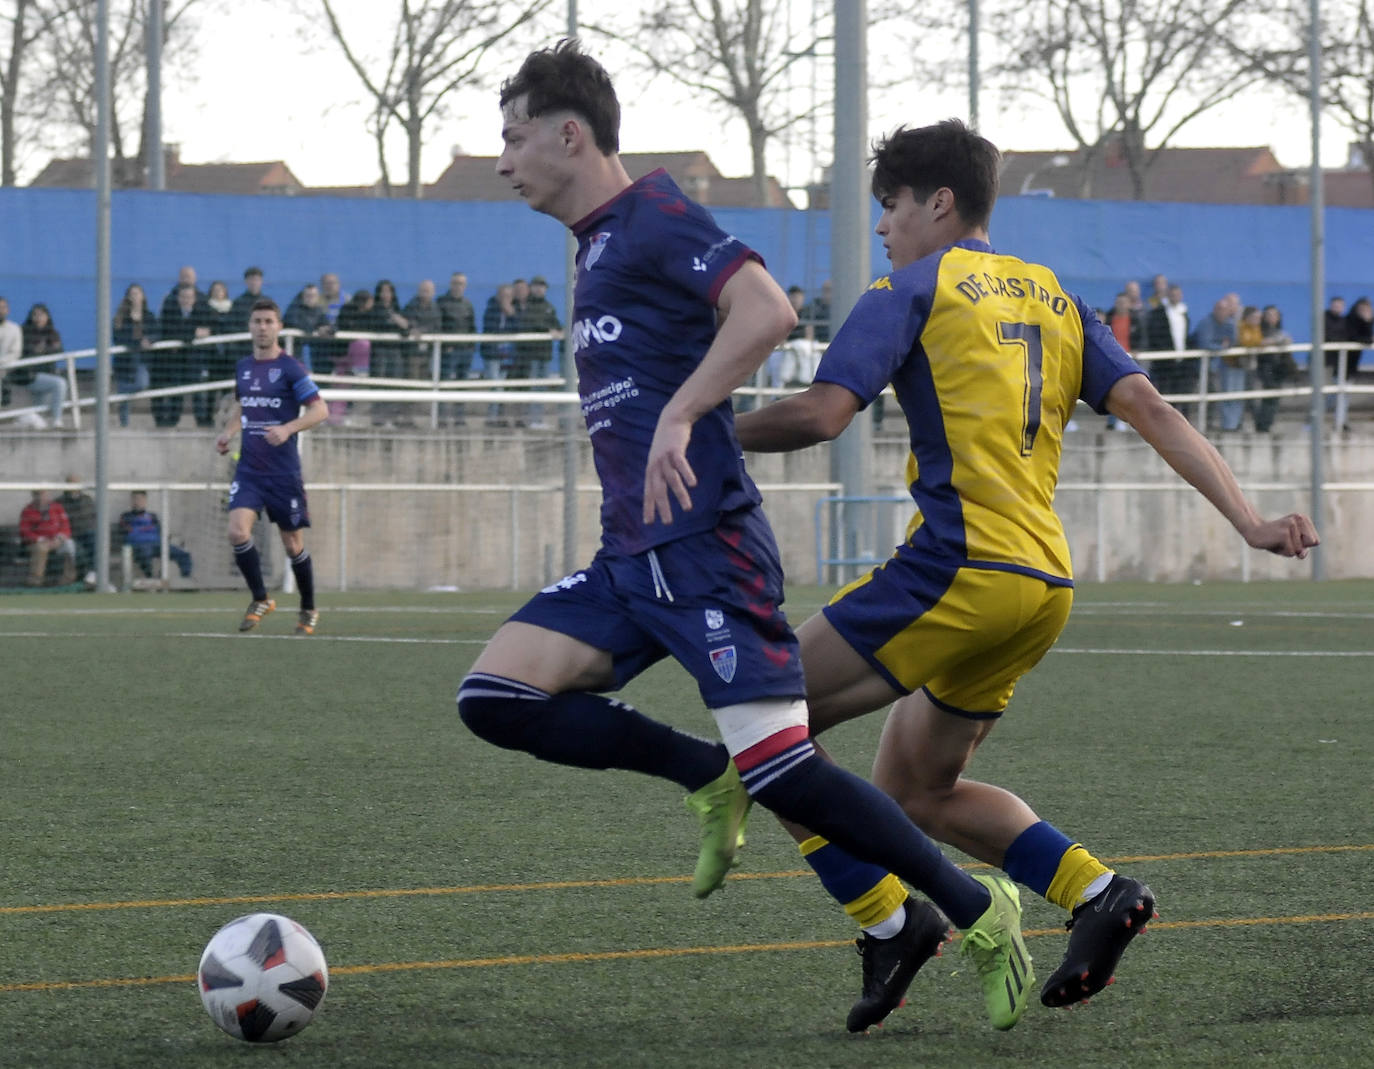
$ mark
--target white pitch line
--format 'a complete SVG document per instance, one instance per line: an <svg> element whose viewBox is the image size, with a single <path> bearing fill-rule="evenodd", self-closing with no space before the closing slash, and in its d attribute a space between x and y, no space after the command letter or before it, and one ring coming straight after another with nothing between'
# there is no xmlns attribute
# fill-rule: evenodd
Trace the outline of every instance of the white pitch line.
<svg viewBox="0 0 1374 1069"><path fill-rule="evenodd" d="M488 639L420 638L380 636L316 635L307 639L291 634L248 634L213 632L182 632L135 634L116 634L104 632L52 632L36 631L8 632L0 631L0 638L75 639L117 638L122 640L180 638L238 641L253 640L284 640L309 643L334 642L434 645L485 645ZM1074 655L1218 657L1364 658L1374 656L1374 650L1227 650L1054 647L1050 653Z"/></svg>
<svg viewBox="0 0 1374 1069"><path fill-rule="evenodd" d="M1256 650L1139 649L1056 647L1051 649L1050 653L1086 655L1155 656L1276 657L1315 658L1327 657L1344 658L1374 657L1374 650L1344 651Z"/></svg>
<svg viewBox="0 0 1374 1069"><path fill-rule="evenodd" d="M372 636L316 635L306 638L292 634L260 634L174 632L170 633L118 634L103 632L41 632L37 631L11 632L0 631L0 638L33 638L49 640L65 638L80 639L117 639L124 641L143 639L160 639L173 638L230 640L234 641L269 640L286 640L299 643L343 642L391 644L458 645L485 645L489 639L420 638Z"/></svg>
<svg viewBox="0 0 1374 1069"><path fill-rule="evenodd" d="M234 611L225 607L211 608L179 607L175 608L142 607L138 608L64 608L36 609L0 608L0 616L58 616L129 616L152 615L229 615ZM473 607L349 606L328 605L328 615L351 613L355 614L380 613L447 615L486 615L509 614L510 609Z"/></svg>

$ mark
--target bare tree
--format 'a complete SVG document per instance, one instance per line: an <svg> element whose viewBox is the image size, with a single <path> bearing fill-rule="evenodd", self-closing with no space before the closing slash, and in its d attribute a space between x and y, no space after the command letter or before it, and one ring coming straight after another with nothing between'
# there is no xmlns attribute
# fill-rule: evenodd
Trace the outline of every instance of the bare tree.
<svg viewBox="0 0 1374 1069"><path fill-rule="evenodd" d="M985 20L993 38L1003 43L1000 55L989 56L989 78L1009 92L1031 93L1051 103L1080 153L1081 172L1088 182L1094 160L1109 142L1118 142L1137 200L1146 198L1148 173L1156 156L1189 122L1265 80L1263 72L1248 58L1245 39L1254 32L1258 0L1165 0L1146 4L1133 0L994 0Z"/></svg>
<svg viewBox="0 0 1374 1069"><path fill-rule="evenodd" d="M186 70L195 56L192 31L187 13L199 0L182 0L168 5L167 0L115 0L110 4L109 63L111 90L110 133L112 179L117 186L142 186L147 166L146 128L147 98L146 55L147 3L164 3L164 57L173 61L164 65L164 70ZM38 47L39 91L49 122L60 124L75 132L93 156L97 124L98 88L95 81L95 57L98 27L96 0L65 0L65 6L56 13Z"/></svg>
<svg viewBox="0 0 1374 1069"><path fill-rule="evenodd" d="M1321 93L1324 113L1349 133L1369 175L1374 181L1374 11L1369 0L1325 0L1317 31L1321 57ZM1263 39L1267 47L1250 49L1246 58L1262 69L1270 83L1305 101L1310 93L1309 37L1311 28L1309 3L1284 0L1271 8L1267 20L1270 31Z"/></svg>
<svg viewBox="0 0 1374 1069"><path fill-rule="evenodd" d="M457 89L485 85L484 59L497 46L528 26L553 0L522 0L518 5L491 0L402 0L386 54L377 61L350 41L337 17L335 1L321 0L331 34L373 100L368 125L376 143L383 185L389 197L391 186L385 148L386 135L393 121L403 129L407 143L407 196L418 199L422 191L420 165L426 131L433 121L443 116L447 100Z"/></svg>
<svg viewBox="0 0 1374 1069"><path fill-rule="evenodd" d="M753 179L759 204L767 203L767 151L770 141L798 128L818 111L809 94L797 92L799 81L809 85L814 75L802 64L824 59L834 32L828 27L793 19L793 5L775 0L658 0L641 8L634 25L589 24L588 29L629 45L649 74L668 77L700 95L703 102L742 119L749 134ZM828 104L831 95L828 81L820 97ZM794 81L799 70L805 76Z"/></svg>
<svg viewBox="0 0 1374 1069"><path fill-rule="evenodd" d="M23 103L30 92L35 64L35 43L44 38L54 20L62 9L59 5L41 0L9 0L0 11L0 37L8 47L8 51L0 61L0 184L11 186L16 183L18 157L21 151L18 124Z"/></svg>

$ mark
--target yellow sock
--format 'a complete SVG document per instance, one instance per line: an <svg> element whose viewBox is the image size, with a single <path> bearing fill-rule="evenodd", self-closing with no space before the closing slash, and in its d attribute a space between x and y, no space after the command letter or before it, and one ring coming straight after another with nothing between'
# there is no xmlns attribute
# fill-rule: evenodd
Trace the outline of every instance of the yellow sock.
<svg viewBox="0 0 1374 1069"><path fill-rule="evenodd" d="M1084 901L1084 893L1093 882L1111 871L1079 844L1074 844L1062 856L1045 896L1047 900L1070 912Z"/></svg>
<svg viewBox="0 0 1374 1069"><path fill-rule="evenodd" d="M824 886L862 929L872 927L889 918L901 907L908 897L907 891L899 879L879 866L856 860L820 836L814 836L800 844L800 852L820 877Z"/></svg>

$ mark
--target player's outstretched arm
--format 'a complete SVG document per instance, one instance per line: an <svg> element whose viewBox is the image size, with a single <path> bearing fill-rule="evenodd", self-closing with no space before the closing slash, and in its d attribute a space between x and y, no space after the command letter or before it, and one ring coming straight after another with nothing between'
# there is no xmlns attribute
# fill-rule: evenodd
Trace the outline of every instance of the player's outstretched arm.
<svg viewBox="0 0 1374 1069"><path fill-rule="evenodd" d="M860 408L860 399L845 387L830 382L814 382L806 390L736 417L736 433L744 450L759 452L791 451L836 438L846 429Z"/></svg>
<svg viewBox="0 0 1374 1069"><path fill-rule="evenodd" d="M1129 423L1149 445L1182 477L1208 499L1228 519L1250 546L1283 556L1305 558L1308 549L1320 543L1311 519L1299 512L1266 522L1245 496L1223 456L1179 412L1166 402L1143 374L1131 374L1117 381L1107 395L1107 410Z"/></svg>
<svg viewBox="0 0 1374 1069"><path fill-rule="evenodd" d="M656 517L667 523L673 522L670 496L685 510L691 510L690 487L696 486L696 477L685 457L693 423L730 396L734 389L750 377L796 325L796 314L784 292L758 262L748 261L726 281L716 302L721 318L716 337L696 370L685 380L662 410L646 462L643 521L652 524Z"/></svg>

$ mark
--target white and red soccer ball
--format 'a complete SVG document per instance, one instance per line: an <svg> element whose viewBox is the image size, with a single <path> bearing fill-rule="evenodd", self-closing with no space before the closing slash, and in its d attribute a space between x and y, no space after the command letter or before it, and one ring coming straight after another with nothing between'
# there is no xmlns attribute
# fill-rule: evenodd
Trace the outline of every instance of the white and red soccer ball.
<svg viewBox="0 0 1374 1069"><path fill-rule="evenodd" d="M202 954L196 980L205 1009L220 1028L232 1036L250 1042L274 1042L298 1033L310 1022L327 994L328 968L319 944L303 926L279 914L257 913L231 920L214 934Z"/></svg>

